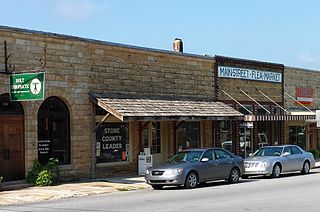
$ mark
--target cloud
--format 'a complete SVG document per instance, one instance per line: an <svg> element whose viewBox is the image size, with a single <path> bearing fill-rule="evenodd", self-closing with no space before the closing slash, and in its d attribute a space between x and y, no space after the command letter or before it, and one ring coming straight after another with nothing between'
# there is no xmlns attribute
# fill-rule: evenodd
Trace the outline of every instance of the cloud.
<svg viewBox="0 0 320 212"><path fill-rule="evenodd" d="M300 53L299 52L298 57L297 55L299 61L307 63L315 63L320 62L320 55L315 54L308 51L305 51Z"/></svg>
<svg viewBox="0 0 320 212"><path fill-rule="evenodd" d="M76 21L80 20L79 21L91 19L96 12L98 9L99 11L99 5L93 1L85 0L59 0L55 2L55 10L54 12L60 17L64 19Z"/></svg>

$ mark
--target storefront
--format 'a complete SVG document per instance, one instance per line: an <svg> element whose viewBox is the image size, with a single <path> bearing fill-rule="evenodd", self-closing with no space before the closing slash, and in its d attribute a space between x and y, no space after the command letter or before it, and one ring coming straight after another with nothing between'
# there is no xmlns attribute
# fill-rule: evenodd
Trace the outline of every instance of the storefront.
<svg viewBox="0 0 320 212"><path fill-rule="evenodd" d="M244 121L219 121L217 125L215 140L216 139L215 145L220 146L244 157L247 156L258 148L267 145L278 145L283 143L283 119L280 117L284 114L283 107L283 102L284 92L283 87L284 83L283 78L284 65L262 62L216 56L215 59L215 73L217 77L215 82L216 90L216 100L221 101L241 112L245 117Z"/></svg>
<svg viewBox="0 0 320 212"><path fill-rule="evenodd" d="M320 149L320 128L316 126L316 122L315 118L316 110L319 110L320 106L320 92L318 84L320 79L320 75L318 71L310 70L299 68L289 67L285 67L285 93L287 97L285 100L285 107L289 110L291 114L301 116L305 116L306 118L285 123L285 142L291 144L295 144L307 150L314 149Z"/></svg>
<svg viewBox="0 0 320 212"><path fill-rule="evenodd" d="M208 139L207 135L211 133L206 130L211 127L214 120L243 120L243 115L225 104L208 100L195 100L179 98L174 98L128 95L115 95L96 93L91 93L90 98L94 105L96 113L93 120L100 120L100 122L96 121L92 132L95 132L93 143L96 149L95 153L96 157L96 164L93 168L98 175L108 167L112 169L115 165L120 166L130 165L134 158L136 158L138 153L143 152L144 148L148 148L154 164L162 163L178 151L190 148L198 148L206 146L211 146L212 136Z"/></svg>

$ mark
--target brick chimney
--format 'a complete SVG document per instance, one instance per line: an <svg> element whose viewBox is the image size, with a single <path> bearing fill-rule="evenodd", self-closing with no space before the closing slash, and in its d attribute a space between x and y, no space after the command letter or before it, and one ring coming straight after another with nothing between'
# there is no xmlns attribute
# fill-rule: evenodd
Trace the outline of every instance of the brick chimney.
<svg viewBox="0 0 320 212"><path fill-rule="evenodd" d="M183 50L183 41L181 39L177 38L175 38L175 40L173 42L173 51L177 52L181 52L182 54Z"/></svg>

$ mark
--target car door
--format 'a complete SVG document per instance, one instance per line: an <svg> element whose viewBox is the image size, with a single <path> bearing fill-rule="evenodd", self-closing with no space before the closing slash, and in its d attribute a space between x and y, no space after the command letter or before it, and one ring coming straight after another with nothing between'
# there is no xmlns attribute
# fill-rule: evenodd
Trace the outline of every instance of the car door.
<svg viewBox="0 0 320 212"><path fill-rule="evenodd" d="M230 154L222 149L216 149L214 150L215 156L215 158L217 162L217 177L220 179L226 179L229 177L232 167L233 169L234 160Z"/></svg>
<svg viewBox="0 0 320 212"><path fill-rule="evenodd" d="M300 150L295 146L291 146L292 156L294 161L294 165L293 169L296 171L298 171L302 170L303 165L304 161L304 156Z"/></svg>
<svg viewBox="0 0 320 212"><path fill-rule="evenodd" d="M295 164L294 166L295 161L292 155L291 148L289 147L285 147L283 151L282 162L282 171L285 172L286 172L294 170Z"/></svg>
<svg viewBox="0 0 320 212"><path fill-rule="evenodd" d="M201 159L206 158L208 159L208 161L202 162L200 160L201 166L200 164L201 168L199 170L200 177L202 180L203 181L216 179L217 177L217 167L218 163L217 162L214 158L214 153L212 149L208 150L203 154L203 155Z"/></svg>

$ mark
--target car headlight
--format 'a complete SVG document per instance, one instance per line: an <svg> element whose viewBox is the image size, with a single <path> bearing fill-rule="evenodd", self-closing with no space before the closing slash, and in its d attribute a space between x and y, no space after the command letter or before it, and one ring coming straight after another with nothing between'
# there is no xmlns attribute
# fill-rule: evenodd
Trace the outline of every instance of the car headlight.
<svg viewBox="0 0 320 212"><path fill-rule="evenodd" d="M183 169L168 169L170 170L166 170L164 173L164 175L181 175L183 173Z"/></svg>
<svg viewBox="0 0 320 212"><path fill-rule="evenodd" d="M268 167L269 166L269 162L267 161L265 161L261 163L261 167Z"/></svg>

